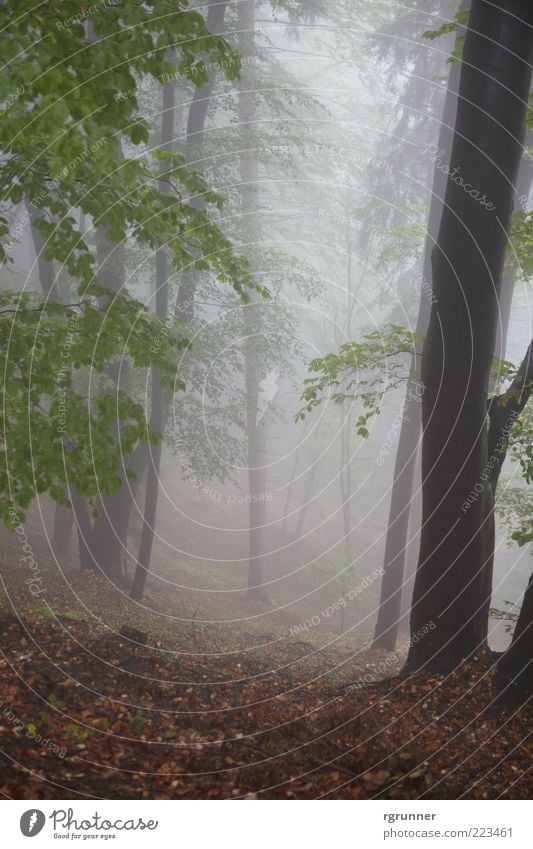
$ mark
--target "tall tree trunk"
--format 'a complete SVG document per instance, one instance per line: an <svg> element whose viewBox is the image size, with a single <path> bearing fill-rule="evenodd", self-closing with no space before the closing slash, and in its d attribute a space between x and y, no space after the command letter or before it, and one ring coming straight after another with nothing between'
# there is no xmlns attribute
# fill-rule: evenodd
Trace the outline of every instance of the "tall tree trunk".
<svg viewBox="0 0 533 849"><path fill-rule="evenodd" d="M39 210L29 203L25 203L29 219L33 243L37 261L38 277L41 289L46 298L51 296L55 281L55 271L53 262L45 258L45 242L41 233L35 226L35 221L39 216ZM54 514L54 525L52 537L52 548L55 555L63 558L68 550L71 538L74 518L72 510L56 503Z"/></svg>
<svg viewBox="0 0 533 849"><path fill-rule="evenodd" d="M160 444L145 446L149 453L143 522L137 565L130 596L138 602L142 599L150 566L157 509L159 478L162 445ZM167 317L169 297L168 277L169 273L168 250L164 246L156 251L156 285L155 308L156 314L163 320ZM164 84L162 102L163 108L161 126L161 150L171 150L174 143L175 93L175 83ZM150 429L162 435L165 427L165 392L161 384L160 373L152 368L151 406ZM163 179L160 183L160 190L164 192L168 191L168 184ZM164 173L164 163L161 169Z"/></svg>
<svg viewBox="0 0 533 849"><path fill-rule="evenodd" d="M381 595L373 646L390 651L395 649L404 606L401 601L405 590L405 564L409 543L409 530L412 508L413 491L422 421L420 398L417 391L420 381L420 359L414 358L411 367L412 382L408 387L404 404L404 416L400 432L391 493L391 503L387 533ZM508 330L515 279L515 271L504 274L501 287L496 337L495 356L505 358ZM428 232L434 235L426 240L424 271L424 280L431 280L431 249L436 240L444 192L445 176L441 170L437 168L432 191L432 206L438 207L438 217L430 213ZM518 198L529 193L533 175L532 161L523 157L520 165L515 210L519 209ZM456 109L457 85L460 77L457 72L454 88L453 116L450 121L442 119L448 130L439 137L439 150L451 149L452 128ZM430 309L430 289L422 293L416 332L422 334L426 332ZM489 607L491 586L487 585L485 593ZM485 571L487 580L492 574L492 566Z"/></svg>
<svg viewBox="0 0 533 849"><path fill-rule="evenodd" d="M501 359L505 357L516 271L513 269L504 274L502 281L502 288L499 300L499 308L496 332L495 356ZM488 561L484 573L484 583L482 594L484 600L483 615L488 623L491 605L496 535L496 527L494 509L487 518L488 527L487 538L489 545ZM533 162L528 158L523 156L520 164L514 211L520 210L520 197L528 196L533 178ZM497 484L503 460L497 462L497 474L494 470L489 478L491 483L492 500L493 506L495 501ZM489 393L493 393L496 387L497 376L497 367L494 367L489 378ZM489 426L489 440L488 451L490 459L493 448L491 434L491 429ZM493 417L490 423L494 435L494 412L496 408L493 405ZM531 142L531 134L527 133L528 138Z"/></svg>
<svg viewBox="0 0 533 849"><path fill-rule="evenodd" d="M468 656L486 645L488 623L485 613L488 564L490 560L490 520L493 508L492 486L484 473L488 463L487 394L496 335L499 293L513 201L513 192L523 147L533 48L533 8L528 0L500 0L489 5L481 0L473 0L464 46L456 124L447 186L438 239L432 258L435 297L422 359L422 377L425 391L422 399L423 433L422 460L423 494L423 518L420 557L416 576L411 617L411 634L416 635L430 624L436 626L410 646L408 668L432 667L455 668ZM472 491L480 494L467 511L462 508Z"/></svg>
<svg viewBox="0 0 533 849"><path fill-rule="evenodd" d="M259 303L245 307L245 319L250 328L250 335L245 344L245 370L248 488L251 498L249 508L249 525L248 596L256 600L266 600L267 596L264 586L264 527L266 520L265 501L253 497L266 492L264 426L259 420L259 386L261 378L261 365L256 350L256 338L261 326L261 307ZM242 231L244 243L249 245L252 251L259 234L257 189L258 181L257 155L255 150L256 136L253 124L256 116L256 98L253 69L246 63L241 72L239 103L239 117L243 152L240 159L240 170L242 205ZM238 7L239 49L245 60L254 56L255 36L255 0L243 0Z"/></svg>
<svg viewBox="0 0 533 849"><path fill-rule="evenodd" d="M131 590L131 597L138 602L142 599L151 562L158 498L162 445L144 446L144 455L148 463L143 524L135 574ZM205 86L196 87L188 116L186 135L186 153L190 162L194 163L202 148L205 125L209 103L214 87L214 75L210 76ZM169 277L168 252L164 247L156 251L156 314L164 320L168 315L169 293L168 281ZM161 129L161 150L170 150L174 147L175 125L175 83L166 83L163 88L163 109ZM156 369L152 371L151 410L150 427L153 431L163 434L167 419L167 394L161 385L160 376ZM197 276L193 271L183 274L176 301L175 317L183 321L192 320ZM219 33L223 31L226 2L209 4L206 23L210 32ZM197 208L203 208L203 198L196 198L190 203ZM159 190L168 192L168 184L162 181Z"/></svg>
<svg viewBox="0 0 533 849"><path fill-rule="evenodd" d="M128 483L123 472L121 486L113 496L101 495L98 501L99 514L94 523L92 532L88 543L96 568L113 581L122 582L123 576L123 557L127 544L127 532L131 507L131 494ZM125 281L125 245L112 243L108 239L105 230L99 228L96 235L98 272L99 282L114 292L119 293ZM112 380L114 393L118 391L120 381L124 382L128 372L127 366L113 363L107 368L107 376ZM115 422L115 436L120 442L120 421Z"/></svg>
<svg viewBox="0 0 533 849"><path fill-rule="evenodd" d="M210 74L206 84L195 88L187 120L185 153L189 162L198 168L203 147L205 127L208 110L215 84L215 74ZM188 271L183 273L176 300L175 311L176 318L182 321L191 321L194 313L194 299L199 275L194 271ZM227 6L227 2L212 2L207 4L207 15L206 24L209 31L215 34L221 34L224 29L224 19ZM205 203L203 197L199 196L191 199L190 204L197 209L205 209Z"/></svg>
<svg viewBox="0 0 533 849"><path fill-rule="evenodd" d="M395 650L401 619L402 595L404 584L406 554L408 546L409 524L422 421L419 388L420 382L420 351L411 361L410 376L403 406L403 419L399 434L394 470L386 538L380 600L372 647L391 651ZM432 183L427 232L425 243L419 306L416 333L424 336L427 330L431 309L432 289L431 254L437 239L446 185L445 170L436 167ZM460 66L455 63L451 65L441 121L436 153L440 153L443 165L448 165L457 108L457 96L459 84ZM463 0L461 12L469 7L470 0Z"/></svg>

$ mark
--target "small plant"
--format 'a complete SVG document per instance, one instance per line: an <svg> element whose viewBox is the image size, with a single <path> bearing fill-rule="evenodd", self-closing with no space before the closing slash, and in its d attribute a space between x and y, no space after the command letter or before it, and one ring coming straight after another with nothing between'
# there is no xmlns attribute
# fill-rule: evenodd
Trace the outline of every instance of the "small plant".
<svg viewBox="0 0 533 849"><path fill-rule="evenodd" d="M63 709L67 707L66 703L61 700L55 693L50 693L47 699L48 703L55 709L62 711Z"/></svg>
<svg viewBox="0 0 533 849"><path fill-rule="evenodd" d="M142 734L146 725L147 720L141 712L137 711L134 715L130 720L130 724L132 727L138 734Z"/></svg>
<svg viewBox="0 0 533 849"><path fill-rule="evenodd" d="M80 726L76 724L72 724L69 728L66 733L70 737L78 744L84 744L89 737L93 734L93 732Z"/></svg>

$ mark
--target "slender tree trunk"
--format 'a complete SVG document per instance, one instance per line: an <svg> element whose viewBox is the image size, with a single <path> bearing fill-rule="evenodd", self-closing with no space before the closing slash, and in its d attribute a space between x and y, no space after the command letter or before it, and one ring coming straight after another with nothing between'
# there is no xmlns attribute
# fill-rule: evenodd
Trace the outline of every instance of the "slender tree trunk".
<svg viewBox="0 0 533 849"><path fill-rule="evenodd" d="M149 453L143 522L137 565L131 592L132 598L138 601L142 599L150 566L157 509L159 478L162 445L160 444L145 446ZM163 320L167 317L169 297L168 287L169 267L167 248L163 247L156 251L156 295L155 304L156 314ZM173 82L163 85L163 109L161 127L161 150L170 150L174 142L175 86ZM150 429L162 435L165 427L165 392L161 384L160 373L152 368L151 407ZM160 184L160 191L168 191L168 185L163 180Z"/></svg>
<svg viewBox="0 0 533 849"><path fill-rule="evenodd" d="M74 487L71 487L70 495L71 499L74 521L77 531L79 551L79 561L81 570L96 570L96 565L92 556L90 546L90 541L92 533L92 526L88 503L86 499L78 493Z"/></svg>
<svg viewBox="0 0 533 849"><path fill-rule="evenodd" d="M264 586L264 526L266 522L266 509L264 500L254 500L254 496L264 493L266 487L264 426L258 419L259 384L261 379L261 366L256 350L257 336L261 331L261 307L259 303L245 307L245 319L250 328L250 337L246 340L245 357L246 421L248 457L248 488L251 499L249 507L249 541L248 596L256 600L266 600L267 596ZM242 200L242 230L244 242L249 244L252 251L259 234L257 189L258 179L257 155L255 151L256 137L253 125L256 115L256 97L253 72L249 65L245 65L241 72L239 103L239 115L243 153L240 160L240 169ZM255 0L243 0L238 7L239 49L245 59L254 56Z"/></svg>
<svg viewBox="0 0 533 849"><path fill-rule="evenodd" d="M215 84L215 76L211 73L205 85L196 87L191 104L188 117L186 131L186 154L188 161L201 170L199 162L203 148L205 126L208 110ZM176 300L175 311L176 318L183 321L191 321L194 314L194 299L199 275L194 271L188 271L183 273ZM207 14L206 25L210 32L217 34L223 33L227 2L215 2L207 4ZM200 210L205 208L205 203L202 196L192 198L190 204Z"/></svg>
<svg viewBox="0 0 533 849"><path fill-rule="evenodd" d="M386 538L380 602L372 647L391 651L395 650L401 619L402 597L404 582L406 553L408 548L409 524L422 422L419 387L420 383L420 351L411 361L410 375L403 407L403 419L399 434L394 470ZM437 239L446 185L444 169L436 168L432 184L427 233L425 241L419 306L416 333L424 336L427 330L431 309L432 289L431 254ZM441 152L442 164L448 165L456 113L460 66L451 64L436 153ZM461 10L467 9L471 3L462 2Z"/></svg>
<svg viewBox="0 0 533 849"><path fill-rule="evenodd" d="M266 489L264 425L258 421L258 394L261 375L257 353L253 349L255 342L253 336L249 341L245 354L248 457L248 486L251 499L249 506L249 552L248 593L250 598L267 601L267 594L264 588L264 552L265 548L264 527L266 520L265 502L261 499L254 500L254 496L264 495Z"/></svg>
<svg viewBox="0 0 533 849"><path fill-rule="evenodd" d="M72 533L74 519L72 509L56 503L54 515L54 525L52 539L52 548L55 555L59 557L64 557L68 551Z"/></svg>
<svg viewBox="0 0 533 849"><path fill-rule="evenodd" d="M32 237L37 263L39 282L44 295L48 297L51 293L55 280L55 274L53 262L45 259L45 242L41 233L34 225L35 220L39 217L39 210L35 208L32 204L26 203L26 207L30 220Z"/></svg>
<svg viewBox="0 0 533 849"><path fill-rule="evenodd" d="M498 664L497 679L501 692L500 702L509 706L523 704L533 697L533 572L530 577L514 632L510 647L505 651Z"/></svg>
<svg viewBox="0 0 533 849"><path fill-rule="evenodd" d="M490 523L493 507L492 487L485 473L488 461L487 394L496 337L499 293L513 202L513 192L523 147L533 48L533 8L528 0L509 0L488 5L482 0L473 0L463 54L456 124L445 199L437 244L432 256L434 297L422 361L422 377L425 389L422 404L424 434L422 451L423 515L420 557L416 576L411 617L411 636L419 635L429 625L435 626L409 648L408 667L455 668L467 657L487 644L486 575L491 554ZM463 508L471 492L480 494L467 511Z"/></svg>
<svg viewBox="0 0 533 849"><path fill-rule="evenodd" d="M53 262L45 258L45 242L41 233L33 224L39 215L39 210L30 204L26 203L27 212L30 220L32 238L36 256L39 282L43 293L47 298L51 295L55 281L55 271ZM52 537L52 549L56 556L63 557L67 553L71 539L74 517L71 509L56 503L54 513L54 525Z"/></svg>
<svg viewBox="0 0 533 849"><path fill-rule="evenodd" d="M99 498L98 506L99 514L94 523L89 543L94 562L99 570L113 581L121 582L123 577L123 555L127 545L127 531L131 506L131 495L128 482L122 474L123 483L113 496L103 495ZM98 276L102 284L114 292L120 292L125 280L125 245L109 242L106 232L100 228L97 232L97 250ZM127 378L128 370L126 366L113 363L108 367L107 376L112 380L114 394L118 391L119 381L123 383ZM117 419L115 426L115 436L120 442L120 423Z"/></svg>
<svg viewBox="0 0 533 849"><path fill-rule="evenodd" d="M135 574L131 590L131 597L140 602L144 593L148 573L150 568L158 499L162 444L145 446L144 454L148 463L143 524ZM201 150L209 102L214 88L214 75L210 76L205 86L196 87L188 117L186 136L186 151L189 161L193 163ZM164 247L156 251L156 314L164 320L168 315L169 293L169 281L168 252ZM161 129L161 150L171 150L174 144L175 126L175 83L167 83L163 88L163 111ZM161 385L160 376L157 370L152 370L151 411L150 429L163 435L167 419L167 393ZM183 274L176 301L175 317L183 321L192 320L197 276L193 271ZM219 33L223 30L226 3L221 2L209 5L207 16L207 26L210 32ZM197 208L204 208L203 199L197 198L191 202ZM167 193L168 187L165 182L160 182L160 190Z"/></svg>
<svg viewBox="0 0 533 849"><path fill-rule="evenodd" d="M353 554L351 540L351 535L353 530L352 519L351 499L353 495L352 476L352 471L351 466L352 458L350 446L352 432L351 425L351 416L348 414L343 424L340 436L341 442L340 460L341 464L340 475L340 484L342 503L345 556L348 564L352 564L353 558Z"/></svg>

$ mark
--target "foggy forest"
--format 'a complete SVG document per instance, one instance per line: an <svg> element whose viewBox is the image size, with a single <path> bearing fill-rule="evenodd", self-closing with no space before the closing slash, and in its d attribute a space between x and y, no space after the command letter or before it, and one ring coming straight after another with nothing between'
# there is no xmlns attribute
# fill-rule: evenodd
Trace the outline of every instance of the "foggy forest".
<svg viewBox="0 0 533 849"><path fill-rule="evenodd" d="M0 4L0 262L1 456L0 467L0 790L2 799L229 800L523 800L531 797L533 664L533 189L533 4L528 0L93 0L3 0Z"/></svg>

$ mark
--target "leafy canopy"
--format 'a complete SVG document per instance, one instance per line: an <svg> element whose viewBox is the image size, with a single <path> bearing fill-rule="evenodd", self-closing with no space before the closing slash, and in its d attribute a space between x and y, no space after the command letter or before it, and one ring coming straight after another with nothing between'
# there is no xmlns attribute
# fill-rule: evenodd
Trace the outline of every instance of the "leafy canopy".
<svg viewBox="0 0 533 849"><path fill-rule="evenodd" d="M233 253L232 245L212 215L225 204L179 152L149 150L150 128L139 112L138 93L147 76L158 81L185 78L201 85L208 80L207 65L218 64L230 79L239 75L240 57L223 37L209 33L204 18L181 0L146 0L144 4L103 1L83 7L75 0L53 0L36 6L33 0L9 0L0 7L4 68L0 80L0 230L0 262L8 265L17 237L17 206L24 202L45 243L44 260L57 264L71 280L78 308L54 303L54 289L46 300L35 294L3 289L0 299L0 363L4 382L2 392L2 459L0 463L0 516L9 523L9 507L25 509L35 494L47 491L60 503L68 500L66 478L84 495L92 498L99 489L110 494L120 485L121 453L127 454L139 439L152 439L143 408L122 390L115 392L106 384L105 371L127 358L137 367L156 367L166 383L182 388L176 374L177 353L186 343L179 324L164 325L122 287L119 292L109 292L99 282L93 234L98 229L110 242L135 244L155 250L165 245L177 270L193 266L210 272L246 300L250 289L267 292L254 283L247 262ZM202 209L193 200L203 197Z"/></svg>

